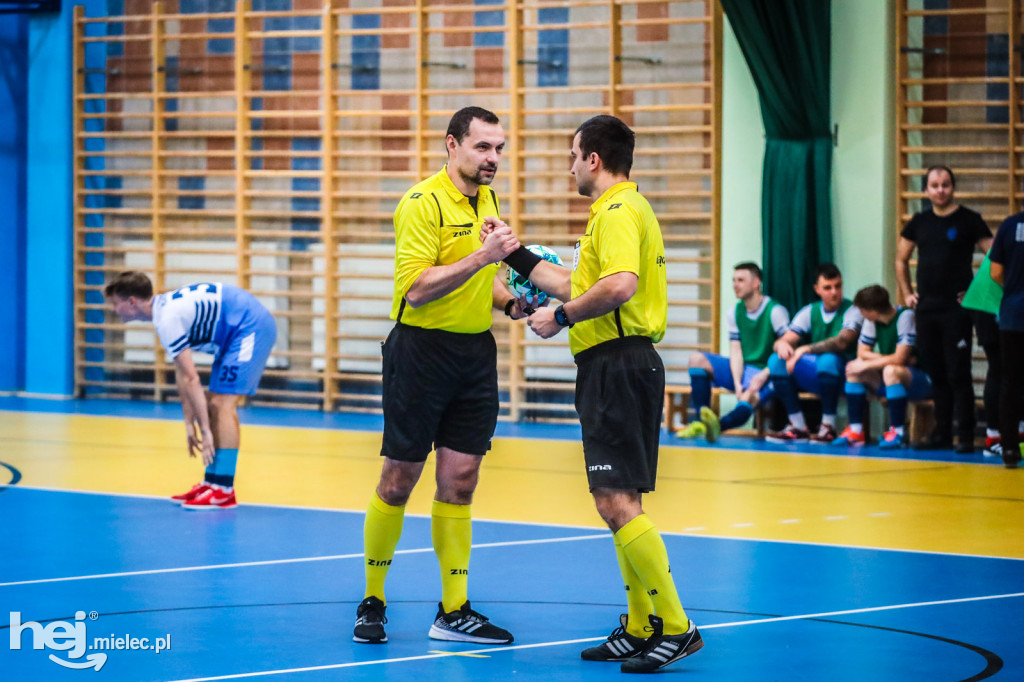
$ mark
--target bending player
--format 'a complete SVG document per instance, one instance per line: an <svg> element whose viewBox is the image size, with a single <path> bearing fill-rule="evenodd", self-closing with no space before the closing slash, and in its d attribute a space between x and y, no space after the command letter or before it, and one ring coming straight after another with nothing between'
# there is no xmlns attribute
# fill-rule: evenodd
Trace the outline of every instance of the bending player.
<svg viewBox="0 0 1024 682"><path fill-rule="evenodd" d="M176 381L186 424L188 452L193 458L199 452L206 467L204 480L187 492L171 497L188 510L220 510L236 506L234 483L240 436L237 406L241 397L255 392L276 338L276 324L270 312L250 293L232 285L217 283L199 283L154 296L152 281L142 272L129 271L118 274L103 291L122 321L152 321L161 343L174 362ZM192 355L192 350L214 354L208 397L204 392Z"/></svg>
<svg viewBox="0 0 1024 682"><path fill-rule="evenodd" d="M761 292L762 271L755 263L745 262L735 266L732 280L733 290L739 301L727 314L730 349L729 357L705 352L691 354L689 361L689 373L691 385L690 423L675 434L681 438L705 437L708 442L714 442L722 432L743 425L751 416L756 406L771 395L767 362L772 352L774 342L786 332L789 322L789 312L780 304ZM738 401L734 409L720 419L710 407L711 387L719 387L735 393Z"/></svg>
<svg viewBox="0 0 1024 682"><path fill-rule="evenodd" d="M888 292L883 286L872 285L857 292L853 302L861 311L864 321L859 339L857 357L846 365L846 393L850 424L833 444L844 446L864 445L863 418L866 407L868 389L884 395L888 404L890 426L879 441L879 449L897 449L905 446L907 440L904 430L908 401L923 400L931 396L931 381L926 373L915 367L915 314L912 309L893 307Z"/></svg>
<svg viewBox="0 0 1024 682"><path fill-rule="evenodd" d="M775 352L767 362L775 394L783 403L789 416L789 424L782 431L767 433L766 440L777 443L802 442L831 443L837 436L835 428L839 396L842 386L845 364L856 355L856 345L864 321L859 309L843 296L843 283L840 271L833 263L818 266L814 290L821 300L803 307L794 317L785 334L775 342ZM812 393L821 397L822 417L820 428L815 434L810 434L799 402L798 392Z"/></svg>

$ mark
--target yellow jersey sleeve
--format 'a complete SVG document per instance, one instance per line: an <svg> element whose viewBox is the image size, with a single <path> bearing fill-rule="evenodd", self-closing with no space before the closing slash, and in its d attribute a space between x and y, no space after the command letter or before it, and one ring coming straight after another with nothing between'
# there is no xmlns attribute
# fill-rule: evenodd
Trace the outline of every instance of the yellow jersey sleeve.
<svg viewBox="0 0 1024 682"><path fill-rule="evenodd" d="M415 187L403 197L394 214L394 221L396 245L395 262L395 281L396 293L404 295L418 278L424 270L438 263L441 247L440 212L431 194L418 191Z"/></svg>

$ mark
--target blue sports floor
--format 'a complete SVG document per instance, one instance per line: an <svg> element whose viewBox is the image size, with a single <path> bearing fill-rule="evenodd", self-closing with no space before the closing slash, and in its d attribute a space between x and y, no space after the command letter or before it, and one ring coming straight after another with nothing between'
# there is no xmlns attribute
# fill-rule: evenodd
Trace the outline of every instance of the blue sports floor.
<svg viewBox="0 0 1024 682"><path fill-rule="evenodd" d="M0 680L413 680L621 680L617 663L583 662L578 651L605 639L625 605L612 543L588 500L576 428L502 426L484 466L476 505L470 596L474 607L516 635L513 645L497 647L439 642L426 637L439 597L438 567L429 541L430 470L417 489L388 581L388 644L363 645L351 642L355 607L362 597L362 510L379 473L379 418L245 409L237 509L213 513L185 513L166 499L198 480L200 467L185 457L177 407L112 401L54 403L0 398L0 485L0 576L0 642ZM683 447L666 434L658 490L645 499L645 508L663 533L684 606L703 632L705 649L657 674L680 680L753 681L1024 680L1024 593L1023 474L978 459L882 457L876 452L775 451L735 438L724 447ZM102 648L120 639L126 648Z"/></svg>

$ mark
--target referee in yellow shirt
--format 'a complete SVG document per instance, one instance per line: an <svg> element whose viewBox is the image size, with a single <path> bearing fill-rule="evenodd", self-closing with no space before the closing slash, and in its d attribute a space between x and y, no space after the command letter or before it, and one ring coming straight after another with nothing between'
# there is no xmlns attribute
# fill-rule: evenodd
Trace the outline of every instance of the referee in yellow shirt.
<svg viewBox="0 0 1024 682"><path fill-rule="evenodd" d="M386 643L384 582L401 534L406 503L432 450L436 450L436 490L432 511L432 540L441 568L442 600L428 636L435 639L502 645L513 641L513 635L470 608L467 591L471 536L471 503L482 458L489 449L499 410L495 341L490 331L493 308L503 309L511 318L524 317L522 302L512 296L497 278L498 262L519 247L518 240L498 217L498 201L491 187L506 140L498 118L491 111L468 106L453 115L446 134L448 162L443 169L408 190L394 213L396 248L392 318L397 322L383 345L383 467L378 485L367 510L364 531L366 589L353 632L354 642ZM481 239L481 228L486 222L489 232Z"/></svg>
<svg viewBox="0 0 1024 682"><path fill-rule="evenodd" d="M568 326L570 346L578 368L575 400L581 423L589 485L600 514L611 530L627 595L628 613L620 617L620 626L599 646L582 651L584 660L621 661L622 672L650 673L699 650L704 645L699 631L683 610L670 570L665 544L641 507L642 493L654 491L665 380L664 366L653 345L665 335L667 315L667 281L662 231L650 205L629 179L634 146L634 132L616 117L601 115L581 124L572 141L571 168L579 193L593 200L586 232L577 243L571 270L537 259L522 247L504 260L539 287L565 303L555 308L541 308L529 316L528 324L540 337L549 338Z"/></svg>

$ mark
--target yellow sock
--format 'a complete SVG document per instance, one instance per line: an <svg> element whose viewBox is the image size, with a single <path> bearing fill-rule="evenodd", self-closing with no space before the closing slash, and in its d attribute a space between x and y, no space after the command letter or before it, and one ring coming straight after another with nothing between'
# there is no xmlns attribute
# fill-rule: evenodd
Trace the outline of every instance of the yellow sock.
<svg viewBox="0 0 1024 682"><path fill-rule="evenodd" d="M364 525L364 542L366 590L364 598L374 596L385 602L384 585L386 577L394 556L395 550L401 535L404 521L405 505L393 506L384 502L375 491L367 510Z"/></svg>
<svg viewBox="0 0 1024 682"><path fill-rule="evenodd" d="M651 600L625 553L617 535L613 535L616 554L623 579L627 597L628 613L626 632L636 637L645 638L650 634L643 629L649 626L649 617L654 611Z"/></svg>
<svg viewBox="0 0 1024 682"><path fill-rule="evenodd" d="M470 506L449 504L434 500L432 508L432 523L431 528L433 545L440 565L442 589L442 604L446 613L460 609L468 598L468 573L472 534Z"/></svg>
<svg viewBox="0 0 1024 682"><path fill-rule="evenodd" d="M656 528L646 515L642 514L621 528L616 534L625 555L651 599L655 612L663 621L664 635L683 634L689 628L689 621L680 602L670 569L666 548Z"/></svg>

